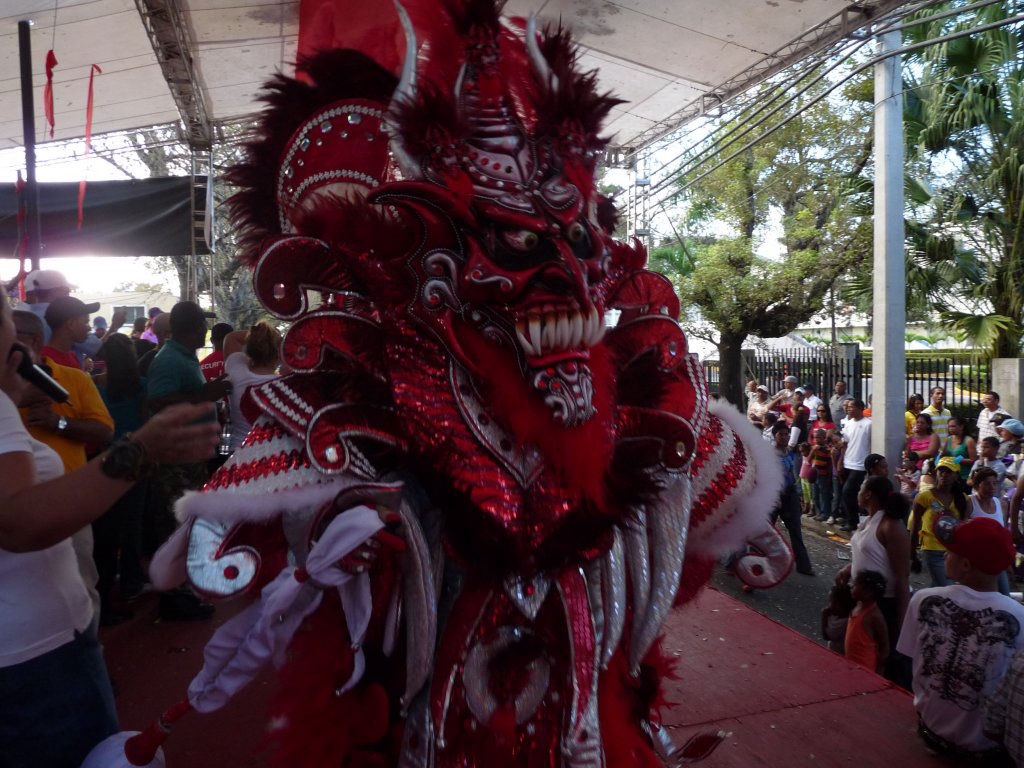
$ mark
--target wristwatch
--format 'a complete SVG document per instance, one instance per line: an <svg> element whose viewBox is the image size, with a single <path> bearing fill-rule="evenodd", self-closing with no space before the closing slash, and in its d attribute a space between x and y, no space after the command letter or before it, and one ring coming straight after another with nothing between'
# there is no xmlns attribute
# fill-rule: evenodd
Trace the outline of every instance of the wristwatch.
<svg viewBox="0 0 1024 768"><path fill-rule="evenodd" d="M146 476L153 467L153 463L148 459L145 449L141 443L132 439L129 434L113 443L106 453L100 465L101 471L110 478L134 482Z"/></svg>
<svg viewBox="0 0 1024 768"><path fill-rule="evenodd" d="M60 416L57 423L56 430L59 434L66 430L68 426L68 422L66 418L62 416Z"/></svg>

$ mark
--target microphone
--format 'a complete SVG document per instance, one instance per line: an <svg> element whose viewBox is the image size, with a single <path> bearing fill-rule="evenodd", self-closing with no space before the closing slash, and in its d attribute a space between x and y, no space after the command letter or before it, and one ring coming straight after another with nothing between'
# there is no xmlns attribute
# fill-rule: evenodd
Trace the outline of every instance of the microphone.
<svg viewBox="0 0 1024 768"><path fill-rule="evenodd" d="M35 386L52 400L58 403L65 403L69 397L68 391L64 388L41 367L33 362L28 350L21 343L14 342L11 348L11 354L17 350L23 354L17 369L18 375L27 382Z"/></svg>

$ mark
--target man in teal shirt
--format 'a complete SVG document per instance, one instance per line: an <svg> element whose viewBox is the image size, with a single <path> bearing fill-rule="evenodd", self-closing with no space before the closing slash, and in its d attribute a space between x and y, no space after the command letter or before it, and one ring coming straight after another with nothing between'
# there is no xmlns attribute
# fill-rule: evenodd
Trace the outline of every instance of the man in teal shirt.
<svg viewBox="0 0 1024 768"><path fill-rule="evenodd" d="M175 305L170 312L170 337L153 359L148 371L147 392L150 410L156 412L171 404L182 402L210 402L210 419L216 418L213 402L225 396L228 386L224 377L207 383L202 375L196 351L204 345L207 332L207 314L194 302L184 301ZM173 533L177 525L173 510L174 504L186 491L200 488L207 478L206 465L202 463L194 465L159 465L151 475L145 549L150 555ZM184 620L206 618L213 614L213 605L202 602L188 588L180 588L160 595L160 615L163 620Z"/></svg>
<svg viewBox="0 0 1024 768"><path fill-rule="evenodd" d="M193 302L186 301L175 304L170 313L170 337L154 358L148 372L147 393L151 410L155 412L171 404L181 402L211 402L211 419L215 417L212 403L224 397L228 386L224 377L207 383L201 372L197 352L205 343L207 331L206 319L209 315Z"/></svg>

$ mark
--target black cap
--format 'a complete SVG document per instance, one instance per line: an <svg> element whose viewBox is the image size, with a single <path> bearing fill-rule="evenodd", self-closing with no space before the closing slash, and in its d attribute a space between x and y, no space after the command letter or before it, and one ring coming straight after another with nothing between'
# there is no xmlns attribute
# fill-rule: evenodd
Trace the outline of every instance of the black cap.
<svg viewBox="0 0 1024 768"><path fill-rule="evenodd" d="M205 324L206 319L216 317L215 313L204 311L196 302L182 301L175 304L170 311L170 325L172 334L192 329L201 323Z"/></svg>
<svg viewBox="0 0 1024 768"><path fill-rule="evenodd" d="M82 316L87 316L99 310L100 306L99 301L87 304L74 297L65 296L57 298L50 302L45 312L45 319L51 330L55 330L69 320Z"/></svg>

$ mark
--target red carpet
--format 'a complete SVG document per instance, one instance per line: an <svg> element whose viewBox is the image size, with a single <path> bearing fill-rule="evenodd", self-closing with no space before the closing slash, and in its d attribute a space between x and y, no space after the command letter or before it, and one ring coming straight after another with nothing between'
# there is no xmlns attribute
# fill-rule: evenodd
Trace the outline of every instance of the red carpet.
<svg viewBox="0 0 1024 768"><path fill-rule="evenodd" d="M833 766L924 768L949 765L926 755L914 733L915 717L910 696L891 684L713 589L706 589L693 605L675 613L668 624L664 648L678 657L680 680L670 684L669 699L678 703L664 719L677 744L704 730L723 730L731 734L711 757L699 764L708 768L807 767L826 768ZM201 665L203 644L215 628L245 606L244 602L219 605L214 622L157 624L154 598L141 603L133 621L102 632L109 668L119 692L118 704L123 729L141 729L184 694L191 678ZM272 673L267 673L223 710L209 715L190 714L176 726L165 750L169 768L249 768L265 764L253 752L263 733L264 713L272 687Z"/></svg>

